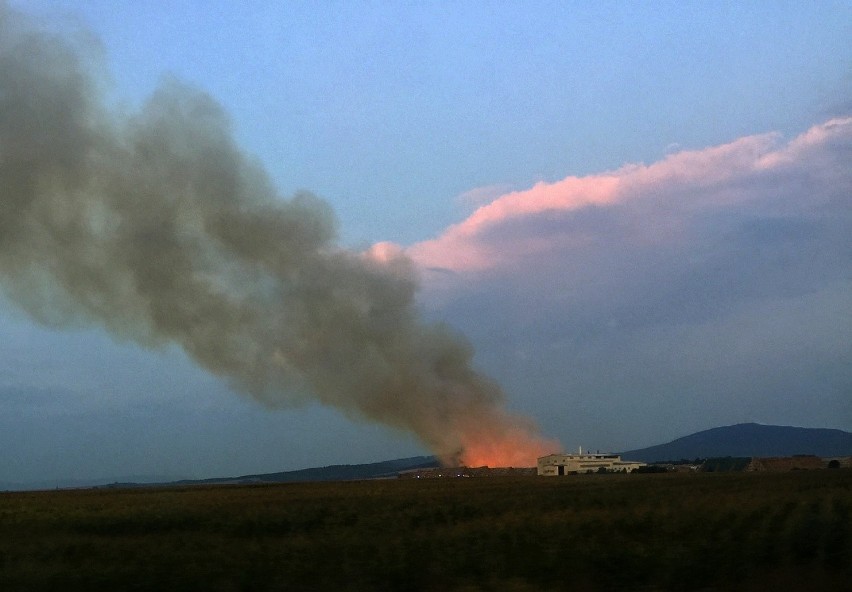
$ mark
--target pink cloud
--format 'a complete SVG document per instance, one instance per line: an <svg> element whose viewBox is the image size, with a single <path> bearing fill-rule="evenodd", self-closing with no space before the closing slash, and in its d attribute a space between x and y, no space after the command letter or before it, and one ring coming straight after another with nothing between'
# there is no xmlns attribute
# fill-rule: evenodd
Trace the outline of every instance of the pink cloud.
<svg viewBox="0 0 852 592"><path fill-rule="evenodd" d="M652 240L666 234L676 235L684 212L695 212L710 208L717 208L765 197L768 193L759 188L773 185L772 177L805 166L820 171L824 178L838 167L836 151L826 155L824 148L837 141L849 141L852 136L852 118L839 118L817 125L787 143L776 133L747 136L724 145L672 154L651 165L629 164L614 171L582 177L569 177L554 183L539 183L527 190L506 193L479 208L465 220L450 227L439 237L410 246L405 252L422 268L458 272L487 271L582 242L583 234L575 229L563 232L537 231L555 219L588 208L637 207L643 224L636 224L637 236L642 234L640 227L644 225L646 238ZM849 176L841 171L842 179Z"/></svg>

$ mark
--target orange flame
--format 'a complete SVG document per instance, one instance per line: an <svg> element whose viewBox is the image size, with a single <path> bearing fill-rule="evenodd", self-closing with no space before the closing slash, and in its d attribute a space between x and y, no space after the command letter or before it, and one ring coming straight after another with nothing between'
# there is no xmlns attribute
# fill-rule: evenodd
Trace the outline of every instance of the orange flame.
<svg viewBox="0 0 852 592"><path fill-rule="evenodd" d="M547 439L537 435L535 428L526 421L516 417L500 416L488 421L481 421L467 427L461 439L463 448L456 460L462 465L472 467L488 466L492 468L499 467L535 467L539 457L562 450L560 443L553 439Z"/></svg>

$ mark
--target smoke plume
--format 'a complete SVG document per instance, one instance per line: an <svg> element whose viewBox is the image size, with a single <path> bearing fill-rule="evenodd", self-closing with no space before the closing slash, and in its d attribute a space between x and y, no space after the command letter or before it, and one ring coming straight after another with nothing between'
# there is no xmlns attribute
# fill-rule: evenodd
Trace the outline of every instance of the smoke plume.
<svg viewBox="0 0 852 592"><path fill-rule="evenodd" d="M86 35L58 35L0 4L0 283L7 297L40 322L54 326L101 325L118 337L152 347L175 342L202 367L231 381L235 387L270 405L292 404L310 396L355 418L365 418L413 433L446 463L525 465L556 445L541 440L527 421L505 412L499 387L471 368L471 347L446 327L422 323L415 310L416 271L408 259L394 251L351 252L336 245L334 216L324 201L304 192L286 200L277 194L264 172L237 148L222 110L209 96L171 80L164 83L138 112L129 115L106 105L98 47Z"/></svg>

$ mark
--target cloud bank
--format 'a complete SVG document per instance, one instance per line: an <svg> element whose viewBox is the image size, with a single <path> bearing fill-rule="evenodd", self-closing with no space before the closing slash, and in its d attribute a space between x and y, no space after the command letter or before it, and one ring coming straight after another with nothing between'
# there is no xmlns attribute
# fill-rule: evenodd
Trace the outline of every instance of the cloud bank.
<svg viewBox="0 0 852 592"><path fill-rule="evenodd" d="M538 257L569 256L572 246L581 248L606 234L606 229L593 225L592 218L602 223L604 218L618 225L618 239L640 245L671 243L688 239L689 229L704 224L709 218L735 214L782 222L831 205L848 207L849 188L850 138L852 134L852 118L836 118L816 126L786 144L777 134L752 135L722 146L676 153L653 165L626 165L616 171L582 177L569 177L554 183L542 182L527 190L507 193L482 206L461 223L451 226L440 237L408 247L407 252L423 269L463 272L498 271Z"/></svg>
<svg viewBox="0 0 852 592"><path fill-rule="evenodd" d="M570 442L574 434L614 443L659 429L674 436L721 423L756 421L852 428L852 207L852 117L828 120L787 141L775 133L744 137L725 145L674 153L653 164L630 164L610 172L567 179L501 195L434 239L406 248L427 279L423 302L440 310L481 343L493 344L482 360L511 391L535 401L548 429Z"/></svg>

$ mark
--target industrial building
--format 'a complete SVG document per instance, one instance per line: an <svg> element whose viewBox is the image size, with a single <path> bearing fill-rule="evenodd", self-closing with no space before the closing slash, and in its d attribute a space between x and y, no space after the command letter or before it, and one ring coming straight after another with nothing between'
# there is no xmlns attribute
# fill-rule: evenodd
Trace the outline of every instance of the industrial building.
<svg viewBox="0 0 852 592"><path fill-rule="evenodd" d="M537 475L542 476L554 476L574 474L599 472L603 469L607 472L632 472L645 465L645 463L629 461L623 461L618 454L605 453L583 454L582 449L576 454L553 454L538 458L537 463Z"/></svg>

